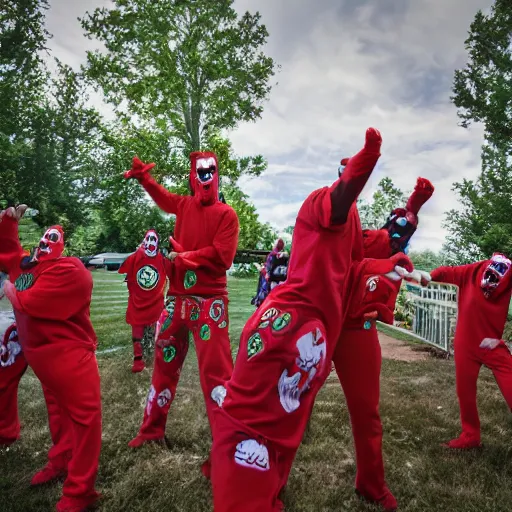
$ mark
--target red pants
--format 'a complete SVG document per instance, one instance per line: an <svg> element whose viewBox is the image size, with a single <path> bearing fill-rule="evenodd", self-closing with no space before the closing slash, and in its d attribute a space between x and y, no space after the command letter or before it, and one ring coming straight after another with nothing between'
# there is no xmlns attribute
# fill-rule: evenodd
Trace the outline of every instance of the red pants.
<svg viewBox="0 0 512 512"><path fill-rule="evenodd" d="M49 459L59 467L68 468L68 474L63 486L63 495L69 497L86 497L93 494L98 468L101 445L101 406L100 379L96 358L93 352L80 347L75 347L64 344L50 344L24 351L27 361L42 384L48 410L50 429L53 445L49 452Z"/></svg>
<svg viewBox="0 0 512 512"><path fill-rule="evenodd" d="M174 398L183 364L188 351L188 332L193 333L198 361L201 387L203 392L209 421L212 427L213 409L218 407L211 395L213 389L224 384L231 376L233 365L228 329L228 319L227 298L219 297L207 299L186 296L168 299L157 326L155 356L152 381L144 413L143 423L139 431L138 437L148 440L162 439L165 435L165 429L168 412Z"/></svg>
<svg viewBox="0 0 512 512"><path fill-rule="evenodd" d="M379 411L380 389L380 377L382 358L380 345L376 328L366 329L343 330L333 357L334 364L345 395L351 420L355 449L357 470L355 486L358 491L377 501L385 495L387 490L384 477L384 469L382 451L382 427Z"/></svg>
<svg viewBox="0 0 512 512"><path fill-rule="evenodd" d="M212 463L212 471L211 475L214 503L214 512L278 512L284 509L283 503L279 500L279 494L286 484L291 467L297 450L286 451L276 449L257 435L249 433L246 427L238 423L226 414L216 414L215 425L215 437L211 455ZM245 465L238 464L235 458L238 452L247 452L252 447L256 449L246 461Z"/></svg>
<svg viewBox="0 0 512 512"><path fill-rule="evenodd" d="M27 368L27 364L24 355L21 353L16 356L13 364L4 367L0 366L0 445L8 445L19 439L20 427L18 412L18 386L21 379Z"/></svg>
<svg viewBox="0 0 512 512"><path fill-rule="evenodd" d="M474 440L480 440L480 423L477 406L477 380L481 365L487 366L492 372L509 408L512 409L512 355L503 341L497 347L491 350L478 347L474 349L466 347L460 343L455 344L456 385L460 408L460 415L463 434Z"/></svg>

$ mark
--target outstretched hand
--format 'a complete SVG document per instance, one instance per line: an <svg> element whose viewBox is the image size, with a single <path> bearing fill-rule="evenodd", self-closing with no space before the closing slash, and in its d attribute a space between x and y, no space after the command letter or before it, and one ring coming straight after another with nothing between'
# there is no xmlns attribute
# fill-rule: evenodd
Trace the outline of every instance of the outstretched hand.
<svg viewBox="0 0 512 512"><path fill-rule="evenodd" d="M13 219L19 222L23 217L25 213L29 206L22 204L15 207L10 207L4 210L0 211L0 221L1 223L4 217L8 217Z"/></svg>
<svg viewBox="0 0 512 512"><path fill-rule="evenodd" d="M132 178L136 179L140 179L150 171L157 164L153 163L144 164L137 156L134 156L132 163L132 169L125 171L123 175L126 180Z"/></svg>
<svg viewBox="0 0 512 512"><path fill-rule="evenodd" d="M365 145L365 149L371 152L381 153L380 152L382 141L382 137L380 133L376 128L371 127L367 129L366 134Z"/></svg>
<svg viewBox="0 0 512 512"><path fill-rule="evenodd" d="M414 270L414 266L412 262L408 256L403 253L397 253L390 257L390 261L394 262L395 267L395 271L397 266L404 268L406 271L411 272Z"/></svg>

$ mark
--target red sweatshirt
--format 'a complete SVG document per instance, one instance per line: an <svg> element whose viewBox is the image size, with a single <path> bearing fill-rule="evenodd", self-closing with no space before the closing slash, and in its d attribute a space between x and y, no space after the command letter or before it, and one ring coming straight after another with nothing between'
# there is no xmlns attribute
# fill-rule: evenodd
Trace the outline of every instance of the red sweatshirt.
<svg viewBox="0 0 512 512"><path fill-rule="evenodd" d="M188 269L176 258L173 272L170 276L170 287L167 295L196 295L205 297L210 296L227 295L227 283L226 272L232 265L237 249L239 229L238 218L235 211L229 206L219 201L209 206L205 206L198 203L193 196L183 196L172 193L157 183L147 172L140 181L144 188L159 207L165 212L176 215L176 223L174 233L174 237L187 253L187 258L200 266L196 270Z"/></svg>
<svg viewBox="0 0 512 512"><path fill-rule="evenodd" d="M166 274L171 275L171 263L159 252L153 257L147 256L143 247L141 247L126 259L118 270L119 274L127 274L127 283L129 294L128 306L126 316L126 322L130 325L149 325L157 321L164 307L164 291L166 279Z"/></svg>
<svg viewBox="0 0 512 512"><path fill-rule="evenodd" d="M481 285L482 276L490 261L486 260L472 264L454 267L440 267L431 272L432 281L455 285L459 287L458 302L458 311L455 338L455 344L460 343L469 348L478 348L484 338L502 339L512 293L512 272L508 273L504 280L493 293L489 299L485 298Z"/></svg>
<svg viewBox="0 0 512 512"><path fill-rule="evenodd" d="M78 258L62 257L58 259L38 263L29 269L23 271L19 265L24 254L19 242L17 221L5 216L0 225L0 262L8 262L7 272L10 280L16 287L16 293L13 304L20 343L28 358L31 350L48 344L63 345L74 343L90 350L96 350L97 339L90 320L90 307L93 285L92 275Z"/></svg>

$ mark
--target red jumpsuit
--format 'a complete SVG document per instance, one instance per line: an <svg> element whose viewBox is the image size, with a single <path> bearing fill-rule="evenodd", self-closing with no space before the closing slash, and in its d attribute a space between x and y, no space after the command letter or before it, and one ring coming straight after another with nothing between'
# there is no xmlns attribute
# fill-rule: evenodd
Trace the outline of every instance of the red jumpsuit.
<svg viewBox="0 0 512 512"><path fill-rule="evenodd" d="M454 344L457 395L459 400L462 431L460 437L449 442L446 447L462 449L480 446L480 424L477 406L477 380L481 365L487 366L492 372L509 408L512 409L512 357L506 345L501 339L507 317L512 291L512 272L509 262L507 271L496 280L497 286L486 296L482 287L482 281L489 268L494 266L496 257L509 261L500 255L494 255L493 259L456 267L441 267L433 271L431 275L433 281L451 284L459 286L458 301L458 313ZM479 347L485 338L501 340L494 349Z"/></svg>
<svg viewBox="0 0 512 512"><path fill-rule="evenodd" d="M379 503L387 512L397 509L397 501L386 486L382 450L382 425L379 412L380 390L380 378L382 358L377 329L374 323L366 322L364 316L358 313L359 302L353 300L349 316L344 325L333 359L337 373L345 395L351 420L356 456L357 471L355 484L356 492L369 501ZM393 210L384 228L377 230L363 230L364 258L388 258L399 251L406 252L409 242L417 227L419 210L431 196L434 190L432 184L424 178L418 178L415 189L408 201L406 207ZM391 283L395 290L387 297L387 309L393 314L401 280ZM382 321L393 324L393 317ZM365 282L358 285L364 288Z"/></svg>
<svg viewBox="0 0 512 512"><path fill-rule="evenodd" d="M129 295L128 306L126 314L126 321L132 328L132 337L134 356L134 362L132 368L132 372L136 373L144 370L143 351L141 343L145 328L156 323L162 311L164 304L164 291L166 280L166 272L170 272L170 263L158 250L158 236L154 230L149 230L146 234L143 243L138 250L127 258L118 270L119 274L127 274L126 278Z"/></svg>
<svg viewBox="0 0 512 512"><path fill-rule="evenodd" d="M0 446L7 446L19 439L20 425L18 414L18 386L20 381L28 366L18 341L16 326L13 323L5 332L3 339L3 343L0 344Z"/></svg>
<svg viewBox="0 0 512 512"><path fill-rule="evenodd" d="M93 284L91 274L77 258L61 257L64 241L62 229L57 226L48 229L42 239L36 252L37 262L20 261L21 250L17 234L17 222L4 214L0 227L0 265L6 262L10 280L4 284L5 295L13 305L19 337L26 360L42 383L49 414L50 429L54 446L50 449L48 465L34 477L32 484L41 483L67 471L63 487L63 496L57 505L58 512L84 510L99 499L94 488L98 467L101 444L101 404L99 371L95 355L96 337L90 319L90 306Z"/></svg>
<svg viewBox="0 0 512 512"><path fill-rule="evenodd" d="M216 410L212 454L212 478L215 512L270 512L283 508L278 496L287 481L289 472L311 413L316 395L330 372L332 354L341 329L348 292L357 275L351 273L353 244L361 243L361 230L355 202L371 173L380 155L381 137L375 129L369 129L364 149L354 157L339 180L331 186L313 192L306 200L299 211L293 237L293 249L286 282L275 289L250 318L241 335L239 351L231 380L227 383ZM392 271L394 262L377 262L376 270Z"/></svg>
<svg viewBox="0 0 512 512"><path fill-rule="evenodd" d="M180 254L171 253L174 263L165 307L157 324L155 358L152 380L142 425L136 438L128 444L132 447L137 447L147 441L164 439L167 415L175 394L182 366L188 350L188 332L193 334L198 361L201 384L209 420L212 426L212 411L217 405L212 395L213 390L230 378L233 366L229 336L227 280L226 272L232 265L237 248L239 228L238 218L234 209L218 200L218 168L216 158L212 153L192 153L190 180L193 196L184 196L173 194L155 182L148 172L152 165L145 166L136 158L132 170L127 172L126 177L136 177L161 209L176 216L173 246ZM210 469L203 467L206 474Z"/></svg>

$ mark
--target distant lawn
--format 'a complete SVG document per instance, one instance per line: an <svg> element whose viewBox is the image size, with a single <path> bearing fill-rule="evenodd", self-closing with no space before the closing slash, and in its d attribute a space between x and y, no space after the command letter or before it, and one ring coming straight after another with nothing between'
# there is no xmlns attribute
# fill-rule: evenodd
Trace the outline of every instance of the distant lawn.
<svg viewBox="0 0 512 512"><path fill-rule="evenodd" d="M489 371L483 370L479 384L479 400L485 449L471 453L447 453L438 444L458 434L459 423L452 361L431 359L412 363L384 360L383 366L381 411L385 430L384 446L388 484L399 500L402 512L503 512L512 510L512 450L511 446L512 418ZM150 370L138 375L130 374L131 354L129 330L125 324L122 294L126 294L121 275L97 273L93 309L93 321L98 332L101 349L126 344L126 350L100 356L104 410L103 446L98 487L106 495L101 510L107 512L211 512L211 492L209 483L200 474L200 463L208 454L210 440L203 400L199 385L194 349L189 353L167 427L170 448L147 446L132 452L126 445L138 430L150 381ZM310 427L292 470L285 500L288 512L359 512L376 510L359 502L352 491L355 469L349 421L345 402L334 372L318 397ZM7 450L0 451L0 512L46 512L52 510L60 492L60 486L56 485L43 489L29 489L29 480L34 471L44 464L50 443L45 409L39 384L29 371L22 380L20 392L20 414L24 427L21 441ZM255 281L230 280L231 337L235 353L243 324L254 309L249 303L255 289ZM107 298L120 303L108 305Z"/></svg>

